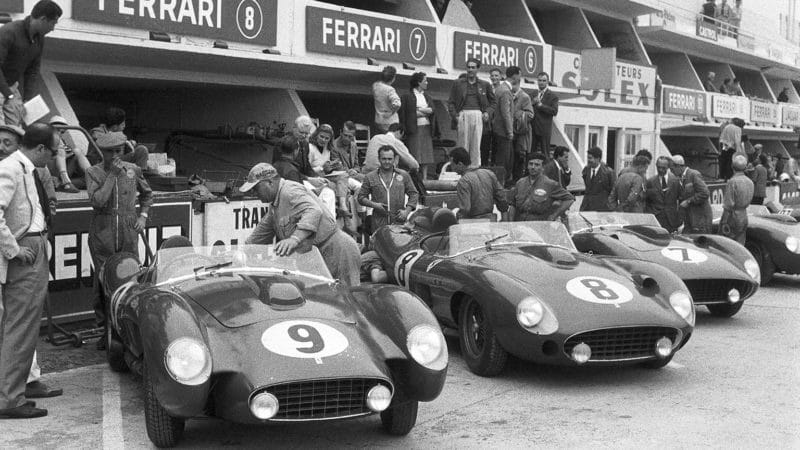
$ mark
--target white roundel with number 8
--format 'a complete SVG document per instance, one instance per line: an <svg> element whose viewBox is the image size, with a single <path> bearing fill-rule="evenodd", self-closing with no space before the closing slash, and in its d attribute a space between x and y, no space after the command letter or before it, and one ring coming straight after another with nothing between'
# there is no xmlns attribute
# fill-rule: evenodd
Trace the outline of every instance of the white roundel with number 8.
<svg viewBox="0 0 800 450"><path fill-rule="evenodd" d="M694 249L683 247L667 247L661 250L662 255L667 258L678 262L689 263L695 263L695 264L704 262L709 258L705 254Z"/></svg>
<svg viewBox="0 0 800 450"><path fill-rule="evenodd" d="M330 326L319 322L304 320L294 320L279 323L268 328L262 335L261 342L266 349L277 354L293 358L314 359L318 364L322 364L322 358L337 355L346 349L349 345L349 341L341 332Z"/></svg>
<svg viewBox="0 0 800 450"><path fill-rule="evenodd" d="M566 288L569 293L581 300L588 302L602 304L610 304L619 307L619 304L630 302L633 298L633 293L624 286L617 282L603 278L590 276L574 278L566 284Z"/></svg>

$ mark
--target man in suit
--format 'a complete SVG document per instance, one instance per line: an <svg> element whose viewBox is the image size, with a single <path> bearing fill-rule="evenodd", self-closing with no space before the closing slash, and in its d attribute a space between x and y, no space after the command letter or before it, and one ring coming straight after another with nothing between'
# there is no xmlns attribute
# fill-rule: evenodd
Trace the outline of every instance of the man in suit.
<svg viewBox="0 0 800 450"><path fill-rule="evenodd" d="M43 167L58 153L59 137L53 126L45 124L34 124L28 128L23 140L21 149L0 162L0 280L2 288L3 313L0 338L0 418L30 418L46 416L48 410L35 407L35 403L27 401L25 395L26 382L32 362L38 336L40 320L48 287L48 262L46 246L48 217L50 213L44 188L34 168Z"/></svg>
<svg viewBox="0 0 800 450"><path fill-rule="evenodd" d="M451 127L457 131L457 146L466 148L469 152L473 167L478 167L482 165L480 150L484 124L488 122L494 108L495 98L492 86L488 81L479 79L477 75L481 65L479 59L471 58L466 61L467 75L454 80L447 105L451 120Z"/></svg>
<svg viewBox="0 0 800 450"><path fill-rule="evenodd" d="M645 212L654 214L662 227L666 229L671 233L677 231L681 224L681 220L679 210L679 200L681 193L681 185L679 180L675 176L670 174L670 168L672 165L672 160L668 157L662 156L657 159L656 164L657 174L646 181L646 201Z"/></svg>
<svg viewBox="0 0 800 450"><path fill-rule="evenodd" d="M701 233L711 233L712 212L709 200L710 195L708 188L699 172L693 169L686 167L684 158L680 155L675 155L672 157L673 163L672 172L680 181L682 188L680 209L684 224L682 234Z"/></svg>
<svg viewBox="0 0 800 450"><path fill-rule="evenodd" d="M514 90L513 109L514 132L512 164L512 180L518 180L524 176L526 165L532 142L532 130L531 123L534 116L534 112L530 96L521 87L520 81L516 80L512 85Z"/></svg>
<svg viewBox="0 0 800 450"><path fill-rule="evenodd" d="M546 163L543 169L545 174L551 179L558 182L565 190L569 185L571 181L571 171L569 167L569 149L563 146L559 146L554 149L553 156L553 160Z"/></svg>
<svg viewBox="0 0 800 450"><path fill-rule="evenodd" d="M616 177L612 169L602 162L602 150L598 147L591 147L587 153L587 165L582 172L582 176L586 187L584 197L579 209L581 211L610 211L608 203L608 198L616 182Z"/></svg>
<svg viewBox="0 0 800 450"><path fill-rule="evenodd" d="M511 185L513 174L513 154L512 149L514 133L513 130L513 100L514 96L512 83L519 82L521 75L521 68L514 66L510 66L506 71L506 79L499 82L495 91L496 107L494 111L492 123L493 137L493 141L494 145L492 158L495 164L505 167L505 175L504 184Z"/></svg>
<svg viewBox="0 0 800 450"><path fill-rule="evenodd" d="M549 158L550 142L553 121L553 117L558 114L558 104L559 100L558 96L549 89L549 75L545 72L540 72L537 77L538 91L532 96L532 100L535 112L533 124L533 143L532 152L540 152Z"/></svg>

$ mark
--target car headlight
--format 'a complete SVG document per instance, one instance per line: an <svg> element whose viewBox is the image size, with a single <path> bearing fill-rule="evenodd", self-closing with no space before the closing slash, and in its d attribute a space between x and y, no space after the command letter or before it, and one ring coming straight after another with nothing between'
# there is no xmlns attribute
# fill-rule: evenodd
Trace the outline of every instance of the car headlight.
<svg viewBox="0 0 800 450"><path fill-rule="evenodd" d="M392 399L392 393L389 388L381 384L378 384L369 390L366 400L367 405L373 412L380 412L385 410L390 406Z"/></svg>
<svg viewBox="0 0 800 450"><path fill-rule="evenodd" d="M179 338L172 342L168 347L165 353L165 364L167 371L172 378L178 382L185 385L198 385L203 383L209 379L211 371L211 360L210 353L206 345L192 338Z"/></svg>
<svg viewBox="0 0 800 450"><path fill-rule="evenodd" d="M269 419L275 416L279 409L279 402L273 394L266 392L261 392L254 396L250 401L249 406L252 413L256 418L263 420Z"/></svg>
<svg viewBox="0 0 800 450"><path fill-rule="evenodd" d="M529 297L522 300L517 307L517 319L520 324L521 325L526 328L532 328L540 323L544 315L544 308L541 302L537 298Z"/></svg>
<svg viewBox="0 0 800 450"><path fill-rule="evenodd" d="M757 262L753 259L747 259L744 264L744 267L749 276L750 276L757 281L760 282L760 268Z"/></svg>
<svg viewBox="0 0 800 450"><path fill-rule="evenodd" d="M788 236L785 241L785 245L788 250L793 253L800 253L800 242L796 237L792 236Z"/></svg>
<svg viewBox="0 0 800 450"><path fill-rule="evenodd" d="M670 304L677 314L681 316L688 323L693 326L695 321L695 309L691 297L686 292L676 291L669 297Z"/></svg>
<svg viewBox="0 0 800 450"><path fill-rule="evenodd" d="M440 330L428 325L418 325L412 329L407 338L407 347L410 354L415 361L424 367L433 370L442 370L447 366L448 360L448 353L446 343L443 335Z"/></svg>

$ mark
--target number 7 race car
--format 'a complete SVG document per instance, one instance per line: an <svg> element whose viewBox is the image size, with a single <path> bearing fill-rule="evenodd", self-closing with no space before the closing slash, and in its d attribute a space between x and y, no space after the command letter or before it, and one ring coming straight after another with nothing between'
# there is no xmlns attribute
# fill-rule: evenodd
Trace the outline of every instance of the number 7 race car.
<svg viewBox="0 0 800 450"><path fill-rule="evenodd" d="M264 423L270 421L311 421L347 418L379 413L383 425L390 434L406 435L415 425L419 401L432 401L443 389L448 361L447 346L434 316L418 297L391 285L377 285L349 288L332 279L318 251L314 248L305 253L276 258L268 246L241 246L231 251L218 251L218 247L193 248L186 238L176 237L167 240L150 267L140 268L134 255L118 254L109 259L102 269L102 283L110 297L107 355L111 368L120 372L129 368L142 375L145 394L145 417L148 436L159 447L173 446L181 439L186 419L206 415L243 423Z"/></svg>
<svg viewBox="0 0 800 450"><path fill-rule="evenodd" d="M408 288L426 302L443 325L457 329L463 356L472 372L484 376L494 376L503 369L508 352L523 359L544 363L572 365L607 365L644 364L651 367L663 367L688 340L693 330L695 310L686 286L677 276L651 262L610 257L594 257L577 252L563 224L552 222L524 222L496 223L482 222L453 225L441 232L395 225L381 227L374 236L373 246L391 272L395 282Z"/></svg>

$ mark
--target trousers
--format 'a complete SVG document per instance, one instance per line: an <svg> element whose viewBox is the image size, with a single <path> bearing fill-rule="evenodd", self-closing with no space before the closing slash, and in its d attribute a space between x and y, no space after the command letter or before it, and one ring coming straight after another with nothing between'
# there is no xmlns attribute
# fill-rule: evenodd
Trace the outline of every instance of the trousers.
<svg viewBox="0 0 800 450"><path fill-rule="evenodd" d="M471 162L470 168L480 167L482 165L481 156L481 142L483 131L483 113L479 110L463 110L458 114L457 137L457 145L465 148L469 152Z"/></svg>
<svg viewBox="0 0 800 450"><path fill-rule="evenodd" d="M361 257L358 245L355 240L341 230L337 228L335 232L323 243L319 247L320 252L329 270L334 278L339 279L344 283L350 286L358 286L360 283L360 269Z"/></svg>
<svg viewBox="0 0 800 450"><path fill-rule="evenodd" d="M21 94L18 88L18 82L10 86L14 98L7 102L4 95L0 93L0 104L2 107L2 113L0 113L0 125L6 125L21 126L24 113L24 105Z"/></svg>

